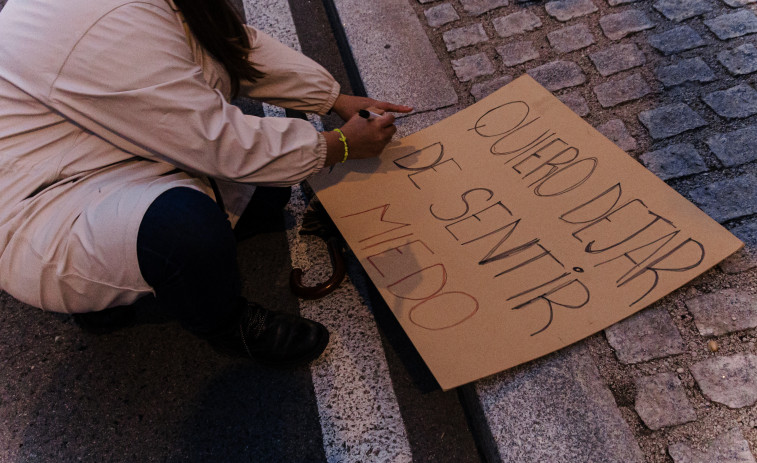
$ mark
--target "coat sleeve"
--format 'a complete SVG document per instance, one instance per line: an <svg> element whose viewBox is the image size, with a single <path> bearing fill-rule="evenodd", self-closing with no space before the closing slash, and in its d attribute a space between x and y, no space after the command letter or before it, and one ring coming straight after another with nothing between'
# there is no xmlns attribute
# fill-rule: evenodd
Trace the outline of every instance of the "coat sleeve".
<svg viewBox="0 0 757 463"><path fill-rule="evenodd" d="M339 94L340 86L324 68L311 59L279 42L262 31L246 26L252 50L248 58L256 68L265 75L252 82L245 80L240 81L240 95L264 101L281 107L325 115L332 107Z"/></svg>
<svg viewBox="0 0 757 463"><path fill-rule="evenodd" d="M243 183L278 186L295 184L322 168L326 154L325 140L307 121L283 118L261 118L245 115L205 81L201 69L194 61L182 27L170 9L142 2L127 4L109 12L85 32L67 58L50 89L49 104L68 119L131 154L171 164L190 173Z"/></svg>

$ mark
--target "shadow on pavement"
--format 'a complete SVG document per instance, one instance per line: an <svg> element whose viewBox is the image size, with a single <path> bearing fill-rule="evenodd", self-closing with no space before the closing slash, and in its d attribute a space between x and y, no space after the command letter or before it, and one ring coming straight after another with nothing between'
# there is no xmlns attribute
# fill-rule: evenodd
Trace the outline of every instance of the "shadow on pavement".
<svg viewBox="0 0 757 463"><path fill-rule="evenodd" d="M68 315L45 313L0 293L0 454L0 461L146 461L323 461L322 439L309 368L275 370L224 357L174 323L165 319L149 301L139 304L136 325L104 335L94 335L81 330ZM280 282L285 281L291 268L285 233L264 234L240 245L240 263L245 281L245 292L267 305L296 311L296 302Z"/></svg>

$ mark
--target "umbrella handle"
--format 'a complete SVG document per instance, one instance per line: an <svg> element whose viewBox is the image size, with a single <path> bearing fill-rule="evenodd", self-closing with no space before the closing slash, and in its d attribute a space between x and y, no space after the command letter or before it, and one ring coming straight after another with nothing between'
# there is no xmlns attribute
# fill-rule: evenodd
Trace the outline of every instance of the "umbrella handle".
<svg viewBox="0 0 757 463"><path fill-rule="evenodd" d="M326 241L328 250L331 258L333 268L333 272L327 281L311 287L305 286L302 282L303 270L299 268L292 269L290 276L290 288L295 295L304 299L316 299L324 297L334 291L344 279L346 273L346 269L343 256L336 237L331 237Z"/></svg>

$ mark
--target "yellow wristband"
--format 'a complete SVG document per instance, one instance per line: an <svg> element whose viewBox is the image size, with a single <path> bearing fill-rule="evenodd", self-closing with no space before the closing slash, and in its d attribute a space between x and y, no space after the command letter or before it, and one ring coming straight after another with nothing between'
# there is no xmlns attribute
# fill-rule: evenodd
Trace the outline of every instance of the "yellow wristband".
<svg viewBox="0 0 757 463"><path fill-rule="evenodd" d="M342 131L337 128L332 131L337 132L341 135L340 136L339 140L343 142L344 146L344 156L341 162L342 163L344 163L347 159L349 155L349 151L346 137Z"/></svg>

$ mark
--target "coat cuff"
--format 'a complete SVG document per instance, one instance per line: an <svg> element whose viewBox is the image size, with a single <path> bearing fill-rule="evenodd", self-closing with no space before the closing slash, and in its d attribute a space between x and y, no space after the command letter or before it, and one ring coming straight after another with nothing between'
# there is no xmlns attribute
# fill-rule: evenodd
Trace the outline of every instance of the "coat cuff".
<svg viewBox="0 0 757 463"><path fill-rule="evenodd" d="M318 140L316 148L316 155L317 159L315 167L313 171L310 176L314 175L323 169L326 160L327 150L327 145L326 140L324 136L321 132L317 132Z"/></svg>
<svg viewBox="0 0 757 463"><path fill-rule="evenodd" d="M330 92L329 97L317 111L317 114L322 116L330 113L333 106L340 93L340 85L338 82L334 81Z"/></svg>

